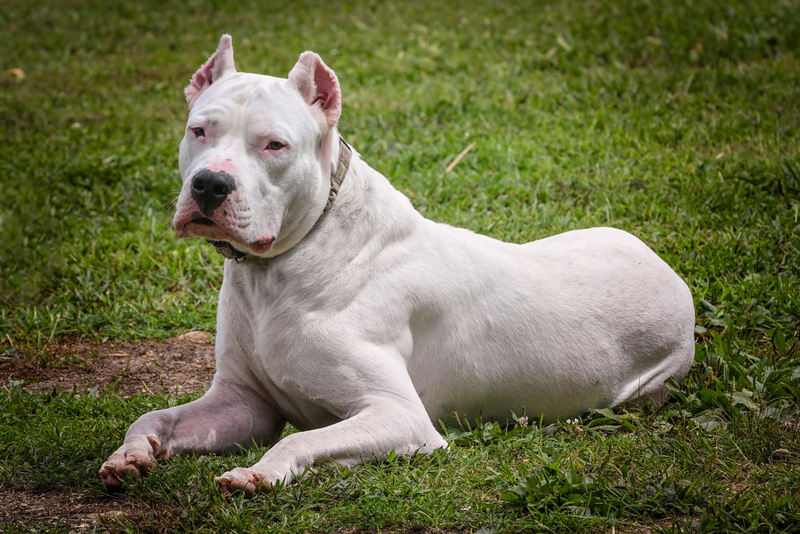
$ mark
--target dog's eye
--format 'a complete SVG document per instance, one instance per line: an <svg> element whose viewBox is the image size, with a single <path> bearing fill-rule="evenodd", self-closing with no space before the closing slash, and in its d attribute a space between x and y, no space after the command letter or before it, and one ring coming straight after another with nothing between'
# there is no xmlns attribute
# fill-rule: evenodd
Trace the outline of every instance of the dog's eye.
<svg viewBox="0 0 800 534"><path fill-rule="evenodd" d="M278 141L272 141L267 145L267 149L276 151L279 150L285 146L284 144Z"/></svg>
<svg viewBox="0 0 800 534"><path fill-rule="evenodd" d="M192 128L192 130L196 137L205 137L205 133L203 128L199 127Z"/></svg>

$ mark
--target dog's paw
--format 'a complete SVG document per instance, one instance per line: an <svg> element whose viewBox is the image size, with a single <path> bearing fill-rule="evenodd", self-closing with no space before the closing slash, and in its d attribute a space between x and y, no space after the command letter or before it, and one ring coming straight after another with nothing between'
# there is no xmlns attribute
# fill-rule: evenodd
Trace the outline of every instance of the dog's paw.
<svg viewBox="0 0 800 534"><path fill-rule="evenodd" d="M236 468L215 478L216 483L219 491L225 495L237 493L243 493L247 498L251 498L257 493L269 493L272 489L272 485L260 475L249 469L241 468Z"/></svg>
<svg viewBox="0 0 800 534"><path fill-rule="evenodd" d="M99 473L105 488L109 491L117 491L121 489L125 479L138 479L140 475L145 475L156 466L156 460L168 458L168 451L161 444L157 437L140 435L129 438L102 466Z"/></svg>

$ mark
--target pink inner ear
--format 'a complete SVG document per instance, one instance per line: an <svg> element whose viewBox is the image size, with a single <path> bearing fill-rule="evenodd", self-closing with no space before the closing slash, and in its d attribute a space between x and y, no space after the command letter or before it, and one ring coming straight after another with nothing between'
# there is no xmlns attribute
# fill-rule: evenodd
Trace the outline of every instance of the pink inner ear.
<svg viewBox="0 0 800 534"><path fill-rule="evenodd" d="M335 73L327 67L318 55L307 50L300 57L298 62L289 74L289 81L297 90L305 101L313 107L318 103L320 107L315 111L322 111L327 127L335 127L341 114L341 90Z"/></svg>
<svg viewBox="0 0 800 534"><path fill-rule="evenodd" d="M335 83L328 72L319 72L329 70L323 65L318 65L317 72L315 77L316 91L316 95L314 100L322 102L322 106L324 110L327 110L331 104L335 103L330 101L335 99L339 91Z"/></svg>
<svg viewBox="0 0 800 534"><path fill-rule="evenodd" d="M195 95L211 84L212 77L211 72L217 56L213 56L210 60L198 70L192 78L189 85L186 89L186 96L191 97Z"/></svg>
<svg viewBox="0 0 800 534"><path fill-rule="evenodd" d="M184 91L190 108L201 92L224 76L228 74L236 72L234 64L232 42L230 35L225 34L222 37L218 48L205 64L199 68Z"/></svg>
<svg viewBox="0 0 800 534"><path fill-rule="evenodd" d="M329 124L333 126L337 122L341 112L341 91L335 74L321 60L316 65L314 81L316 88L314 102L320 102Z"/></svg>

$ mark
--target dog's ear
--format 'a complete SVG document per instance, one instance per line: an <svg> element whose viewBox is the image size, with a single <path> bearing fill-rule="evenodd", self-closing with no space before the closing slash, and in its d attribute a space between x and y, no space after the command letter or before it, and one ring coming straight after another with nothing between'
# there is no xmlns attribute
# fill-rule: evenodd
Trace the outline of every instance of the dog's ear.
<svg viewBox="0 0 800 534"><path fill-rule="evenodd" d="M341 113L341 91L337 76L322 60L316 53L308 51L302 54L297 63L290 73L288 79L290 84L297 89L305 101L312 107L317 106L324 115L325 122L329 128L336 125Z"/></svg>
<svg viewBox="0 0 800 534"><path fill-rule="evenodd" d="M232 40L230 35L224 34L221 39L217 50L209 59L194 75L184 92L190 108L191 108L201 93L209 86L224 76L236 72L233 54Z"/></svg>

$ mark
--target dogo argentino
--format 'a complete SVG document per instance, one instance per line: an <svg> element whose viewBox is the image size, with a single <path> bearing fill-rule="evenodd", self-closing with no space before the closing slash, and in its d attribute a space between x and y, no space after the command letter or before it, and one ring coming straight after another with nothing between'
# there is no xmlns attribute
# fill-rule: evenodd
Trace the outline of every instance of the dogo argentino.
<svg viewBox="0 0 800 534"><path fill-rule="evenodd" d="M314 52L304 52L286 79L235 71L231 38L225 34L212 58L196 72L185 92L190 111L179 159L183 184L173 222L180 237L207 237L227 258L217 315L216 372L211 387L199 401L142 415L128 430L124 442L99 471L107 489L119 489L125 477L147 472L157 460L178 454L232 451L257 443L272 446L259 462L248 468L236 468L216 478L220 491L268 492L277 481L288 483L322 460L350 465L389 453L428 453L447 444L436 428L450 413L506 421L511 409L549 421L642 398L660 402L665 396L665 379L683 379L693 360L694 305L688 287L670 267L636 237L610 227L572 231L520 246L424 219L386 178L368 166L337 132L342 97L337 76ZM278 441L287 421L300 431Z"/></svg>

